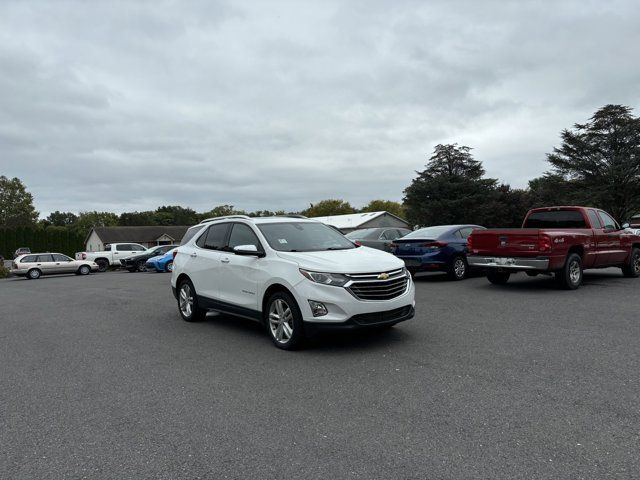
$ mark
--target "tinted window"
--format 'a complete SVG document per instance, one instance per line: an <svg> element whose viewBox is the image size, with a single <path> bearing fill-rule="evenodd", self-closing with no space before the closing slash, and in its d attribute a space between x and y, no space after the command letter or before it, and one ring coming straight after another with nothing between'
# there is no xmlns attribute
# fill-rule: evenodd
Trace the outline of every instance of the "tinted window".
<svg viewBox="0 0 640 480"><path fill-rule="evenodd" d="M146 250L143 246L132 244L128 246L130 246L130 250L135 251L144 251Z"/></svg>
<svg viewBox="0 0 640 480"><path fill-rule="evenodd" d="M236 223L233 225L231 233L228 244L229 249L233 250L236 246L243 245L254 245L259 249L257 250L262 250L259 240L255 234L250 227L244 224Z"/></svg>
<svg viewBox="0 0 640 480"><path fill-rule="evenodd" d="M228 222L223 224L218 224L210 226L206 234L206 237L204 241L204 248L215 250L220 250L224 247L224 243L229 226Z"/></svg>
<svg viewBox="0 0 640 480"><path fill-rule="evenodd" d="M606 213L602 211L599 211L599 214L605 229L617 229L619 228L616 221L610 216Z"/></svg>
<svg viewBox="0 0 640 480"><path fill-rule="evenodd" d="M476 228L477 227L465 227L460 230L460 233L463 239L467 239Z"/></svg>
<svg viewBox="0 0 640 480"><path fill-rule="evenodd" d="M48 262L52 262L52 256L49 254L45 255L37 255L36 262L41 263Z"/></svg>
<svg viewBox="0 0 640 480"><path fill-rule="evenodd" d="M523 227L524 228L554 228L563 229L586 228L586 224L583 216L580 211L572 210L555 210L553 211L541 211L532 213L527 219Z"/></svg>
<svg viewBox="0 0 640 480"><path fill-rule="evenodd" d="M370 236L377 236L379 229L377 228L372 228L368 229L363 229L355 230L346 234L345 236L350 239L362 239L366 238Z"/></svg>
<svg viewBox="0 0 640 480"><path fill-rule="evenodd" d="M131 245L127 244L118 244L120 245L116 245L116 250L119 251L128 251L132 250Z"/></svg>
<svg viewBox="0 0 640 480"><path fill-rule="evenodd" d="M198 225L193 227L189 228L181 240L180 245L183 245L189 241L199 232L203 229L203 225Z"/></svg>
<svg viewBox="0 0 640 480"><path fill-rule="evenodd" d="M597 229L602 228L602 224L601 224L600 220L595 211L590 209L589 211L588 209L588 216L593 229L594 228Z"/></svg>
<svg viewBox="0 0 640 480"><path fill-rule="evenodd" d="M421 229L414 231L406 235L403 239L435 239L446 233L451 230L451 226L435 226Z"/></svg>
<svg viewBox="0 0 640 480"><path fill-rule="evenodd" d="M386 230L386 232L385 230L381 236L381 239L386 240L393 240L399 237L396 230Z"/></svg>
<svg viewBox="0 0 640 480"><path fill-rule="evenodd" d="M326 225L316 222L288 222L286 223L267 223L259 225L260 230L267 240L269 244L274 250L281 251L313 251L340 250L356 248L356 246L341 234Z"/></svg>
<svg viewBox="0 0 640 480"><path fill-rule="evenodd" d="M27 255L29 256L25 256L21 261L21 263L32 263L36 262L36 256L34 255Z"/></svg>
<svg viewBox="0 0 640 480"><path fill-rule="evenodd" d="M67 262L72 260L71 258L61 254L53 254L53 257L54 261L59 262Z"/></svg>

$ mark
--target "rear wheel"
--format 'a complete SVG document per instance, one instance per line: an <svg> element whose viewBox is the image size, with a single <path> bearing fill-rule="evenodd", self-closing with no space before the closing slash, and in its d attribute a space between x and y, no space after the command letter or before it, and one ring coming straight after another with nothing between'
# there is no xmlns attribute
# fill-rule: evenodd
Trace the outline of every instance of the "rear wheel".
<svg viewBox="0 0 640 480"><path fill-rule="evenodd" d="M581 286L583 279L583 272L581 258L577 253L571 253L567 258L564 267L555 273L555 278L558 285L567 290L575 290Z"/></svg>
<svg viewBox="0 0 640 480"><path fill-rule="evenodd" d="M202 321L206 316L206 310L199 307L195 290L192 283L188 280L183 280L178 287L178 296L177 300L180 314L185 321L192 322Z"/></svg>
<svg viewBox="0 0 640 480"><path fill-rule="evenodd" d="M300 346L304 339L304 333L302 315L294 298L289 294L285 292L277 292L270 297L267 303L265 323L270 337L276 347L287 350L292 350Z"/></svg>
<svg viewBox="0 0 640 480"><path fill-rule="evenodd" d="M94 262L98 265L98 271L101 272L105 272L107 271L109 266L109 262L105 259L98 259Z"/></svg>
<svg viewBox="0 0 640 480"><path fill-rule="evenodd" d="M487 278L492 284L503 285L507 283L510 277L510 273L508 272L493 270L487 271Z"/></svg>
<svg viewBox="0 0 640 480"><path fill-rule="evenodd" d="M35 279L39 279L42 273L39 269L34 269L36 268L29 270L27 274L27 278L35 280Z"/></svg>
<svg viewBox="0 0 640 480"><path fill-rule="evenodd" d="M452 280L461 280L465 278L467 274L467 263L463 256L456 256L453 260L449 266L447 271L448 277Z"/></svg>
<svg viewBox="0 0 640 480"><path fill-rule="evenodd" d="M622 267L622 271L625 277L634 278L640 276L640 249L634 247L631 252L630 258L627 264Z"/></svg>

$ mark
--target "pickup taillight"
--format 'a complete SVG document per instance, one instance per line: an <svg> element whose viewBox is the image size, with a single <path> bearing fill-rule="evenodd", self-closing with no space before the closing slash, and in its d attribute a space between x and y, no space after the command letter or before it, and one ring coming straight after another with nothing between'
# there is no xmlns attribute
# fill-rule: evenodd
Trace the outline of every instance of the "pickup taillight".
<svg viewBox="0 0 640 480"><path fill-rule="evenodd" d="M552 246L552 242L550 237L547 235L541 234L543 235L539 235L538 242L538 250L541 252L550 251Z"/></svg>
<svg viewBox="0 0 640 480"><path fill-rule="evenodd" d="M86 260L87 256L87 254L86 253L82 253L81 255L81 259L84 260Z"/></svg>

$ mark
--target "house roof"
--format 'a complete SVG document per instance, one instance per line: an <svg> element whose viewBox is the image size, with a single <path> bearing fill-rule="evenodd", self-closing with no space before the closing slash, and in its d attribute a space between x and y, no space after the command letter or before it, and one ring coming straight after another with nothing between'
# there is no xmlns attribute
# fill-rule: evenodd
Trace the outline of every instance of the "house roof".
<svg viewBox="0 0 640 480"><path fill-rule="evenodd" d="M92 229L104 244L111 243L131 242L138 243L147 243L156 241L160 236L167 235L175 241L180 241L189 227L187 226L116 226L114 227L96 227ZM90 230L87 240L91 233Z"/></svg>
<svg viewBox="0 0 640 480"><path fill-rule="evenodd" d="M336 227L339 229L357 229L374 219L385 215L385 214L393 217L409 225L407 221L388 212L384 211L379 211L377 212L368 212L352 214L328 216L322 217L314 217L313 219Z"/></svg>

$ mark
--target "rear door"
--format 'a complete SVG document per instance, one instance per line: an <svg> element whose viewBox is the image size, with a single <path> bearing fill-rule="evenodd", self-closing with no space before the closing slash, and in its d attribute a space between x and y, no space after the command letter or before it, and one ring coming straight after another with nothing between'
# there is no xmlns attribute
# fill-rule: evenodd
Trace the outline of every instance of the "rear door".
<svg viewBox="0 0 640 480"><path fill-rule="evenodd" d="M220 300L238 307L242 309L235 313L250 315L258 311L258 283L262 284L267 280L264 265L267 260L254 256L236 255L232 249L241 245L255 245L259 252L264 252L264 248L251 227L243 223L232 223L232 228L225 251L221 253L220 259L221 263L221 277L225 279L220 286Z"/></svg>
<svg viewBox="0 0 640 480"><path fill-rule="evenodd" d="M40 254L36 256L36 266L41 270L43 274L55 273L55 265L51 254Z"/></svg>
<svg viewBox="0 0 640 480"><path fill-rule="evenodd" d="M206 228L199 236L194 246L182 247L187 255L189 255L185 269L189 274L198 295L206 297L211 300L218 299L220 294L220 284L222 283L221 270L221 254L223 249L226 244L230 223L215 223Z"/></svg>

